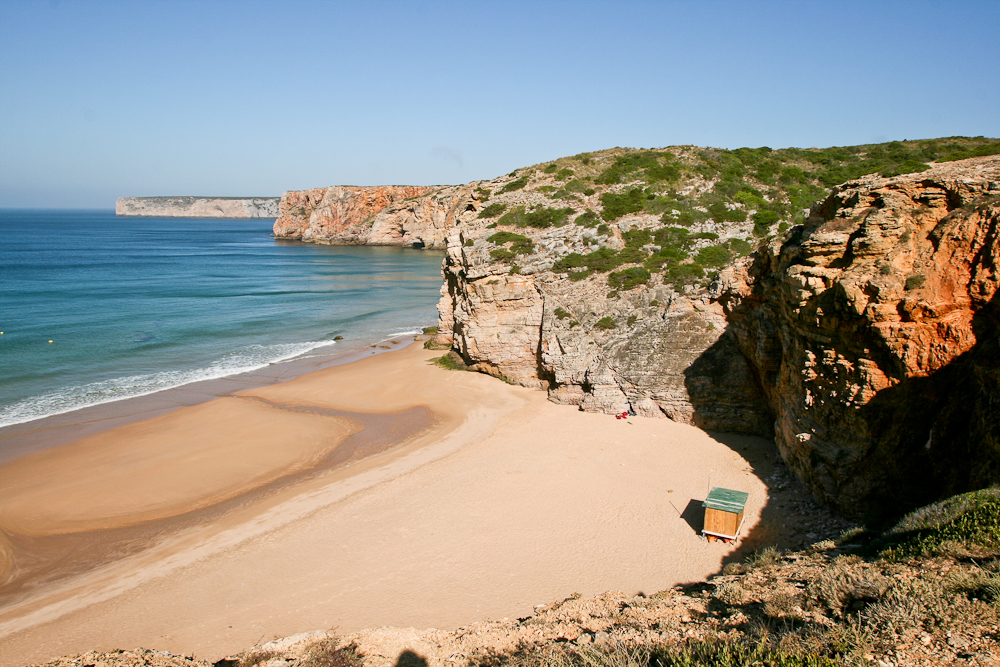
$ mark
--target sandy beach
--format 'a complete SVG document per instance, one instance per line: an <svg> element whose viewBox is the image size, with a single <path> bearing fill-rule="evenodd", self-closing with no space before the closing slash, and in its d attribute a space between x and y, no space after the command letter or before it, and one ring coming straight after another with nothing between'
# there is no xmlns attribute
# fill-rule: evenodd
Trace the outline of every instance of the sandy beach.
<svg viewBox="0 0 1000 667"><path fill-rule="evenodd" d="M0 565L8 582L0 590L0 665L8 667L91 650L144 647L215 659L282 635L335 628L344 633L379 626L453 628L482 619L527 616L534 606L579 593L587 596L609 590L650 593L716 573L735 547L700 539L701 502L711 484L750 492L744 535L763 535L775 529L757 525L767 504L772 444L759 438L713 435L664 419L617 419L547 402L545 393L514 386L481 374L443 370L428 362L441 353L413 346L185 407L23 456L0 466Z"/></svg>

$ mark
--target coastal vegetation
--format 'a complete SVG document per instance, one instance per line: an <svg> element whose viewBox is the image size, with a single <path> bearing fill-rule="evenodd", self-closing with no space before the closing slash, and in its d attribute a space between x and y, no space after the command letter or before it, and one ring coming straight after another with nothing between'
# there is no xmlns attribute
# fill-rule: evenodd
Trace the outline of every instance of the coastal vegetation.
<svg viewBox="0 0 1000 667"><path fill-rule="evenodd" d="M537 192L550 199L577 202L574 208L519 204L510 209L506 203L494 203L481 209L479 218L499 217L495 226L544 229L562 226L568 221L586 229L596 229L600 237L584 241L590 252L575 250L558 258L550 269L578 282L597 274L609 274L608 283L615 291L658 280L680 291L706 288L719 270L736 258L749 254L758 244L803 222L811 205L827 196L832 185L870 173L890 176L927 170L929 162L1000 153L1000 142L983 138L952 137L937 139L817 149L742 148L733 150L677 146L666 149L612 149L563 158L515 173L519 177L499 185L497 193ZM494 250L493 259L509 262L515 249ZM625 247L616 249L613 243L598 239L619 236ZM906 287L915 290L919 278L914 278Z"/></svg>

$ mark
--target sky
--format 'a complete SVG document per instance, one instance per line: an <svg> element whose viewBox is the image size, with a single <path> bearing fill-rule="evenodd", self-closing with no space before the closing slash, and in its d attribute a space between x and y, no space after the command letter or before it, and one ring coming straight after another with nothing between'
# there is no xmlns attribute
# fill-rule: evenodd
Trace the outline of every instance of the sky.
<svg viewBox="0 0 1000 667"><path fill-rule="evenodd" d="M278 196L285 190L335 185L452 184L496 177L517 168L577 153L621 146L648 148L682 144L719 147L820 147L958 135L1000 137L1000 1L869 2L561 1L368 2L161 0L1 0L0 5L0 208L112 208L120 195Z"/></svg>

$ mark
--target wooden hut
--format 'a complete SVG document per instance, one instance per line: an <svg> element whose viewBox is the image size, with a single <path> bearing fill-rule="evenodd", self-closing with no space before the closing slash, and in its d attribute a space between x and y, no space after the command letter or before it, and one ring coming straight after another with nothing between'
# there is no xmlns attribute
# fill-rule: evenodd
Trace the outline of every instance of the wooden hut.
<svg viewBox="0 0 1000 667"><path fill-rule="evenodd" d="M749 493L717 487L713 487L703 503L705 513L703 533L710 542L720 539L725 542L735 541L742 527L745 506Z"/></svg>

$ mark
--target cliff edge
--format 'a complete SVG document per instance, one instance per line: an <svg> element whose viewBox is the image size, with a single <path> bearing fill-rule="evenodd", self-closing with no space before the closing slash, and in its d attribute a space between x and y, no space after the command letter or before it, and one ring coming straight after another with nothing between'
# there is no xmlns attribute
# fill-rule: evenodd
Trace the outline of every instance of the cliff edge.
<svg viewBox="0 0 1000 667"><path fill-rule="evenodd" d="M761 246L751 261L723 272L718 300L724 306L729 327L758 380L775 420L775 439L783 458L821 502L845 511L906 509L933 497L986 486L1000 480L1000 301L997 297L1000 257L1000 157L989 157L941 164L923 172L890 178L871 176L845 183L816 207L806 222L783 238Z"/></svg>
<svg viewBox="0 0 1000 667"><path fill-rule="evenodd" d="M176 217L199 218L275 218L278 214L278 198L270 197L253 197L249 198L229 197L218 197L168 196L166 197L121 197L116 202L116 215L126 217Z"/></svg>

